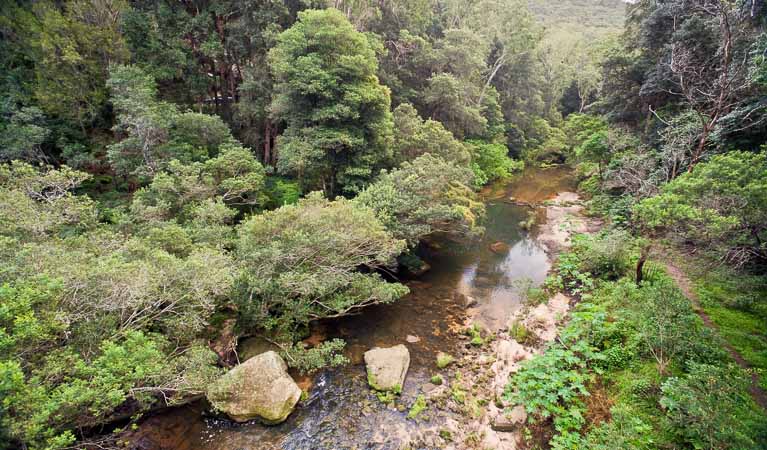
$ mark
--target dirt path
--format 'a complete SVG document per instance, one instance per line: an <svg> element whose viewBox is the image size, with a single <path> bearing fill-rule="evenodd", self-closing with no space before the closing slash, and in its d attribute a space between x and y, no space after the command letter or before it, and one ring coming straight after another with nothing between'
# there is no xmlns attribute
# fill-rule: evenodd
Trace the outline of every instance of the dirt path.
<svg viewBox="0 0 767 450"><path fill-rule="evenodd" d="M667 260L665 264L668 274L671 276L687 298L691 301L696 311L703 321L706 326L718 333L718 327L703 309L689 279L681 269ZM732 357L740 367L750 372L751 380L750 393L755 402L763 408L767 410L767 393L760 387L759 376L752 368L749 362L731 345L727 341L723 339L725 347Z"/></svg>

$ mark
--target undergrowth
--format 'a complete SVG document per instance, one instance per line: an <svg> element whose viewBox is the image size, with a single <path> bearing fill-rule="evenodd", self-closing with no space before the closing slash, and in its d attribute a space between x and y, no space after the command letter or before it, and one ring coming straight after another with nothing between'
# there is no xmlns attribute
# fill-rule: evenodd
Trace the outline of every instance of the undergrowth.
<svg viewBox="0 0 767 450"><path fill-rule="evenodd" d="M755 450L762 448L767 440L767 416L753 401L748 393L747 375L734 364L724 349L722 340L705 327L688 300L666 274L650 263L649 272L639 287L631 271L636 251L626 233L605 233L592 237L576 237L572 251L561 256L548 286L557 287L580 299L558 339L549 345L543 353L526 362L510 380L504 398L513 404L523 404L528 411L528 427L550 426L554 432L549 444L554 449L633 449L688 448Z"/></svg>

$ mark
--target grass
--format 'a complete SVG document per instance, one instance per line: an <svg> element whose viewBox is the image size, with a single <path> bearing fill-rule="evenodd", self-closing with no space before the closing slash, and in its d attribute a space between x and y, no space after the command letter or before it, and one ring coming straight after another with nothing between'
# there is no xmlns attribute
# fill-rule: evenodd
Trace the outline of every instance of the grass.
<svg viewBox="0 0 767 450"><path fill-rule="evenodd" d="M716 270L700 273L696 270L689 270L696 293L700 299L703 310L717 326L719 334L752 366L760 371L760 385L767 390L767 286L763 278L738 274L725 268L720 268ZM742 299L747 294L756 301L748 305L738 306L738 299Z"/></svg>
<svg viewBox="0 0 767 450"><path fill-rule="evenodd" d="M523 344L527 343L529 338L531 337L529 330L522 323L518 321L513 321L509 328L509 333L513 339L515 339L518 343Z"/></svg>
<svg viewBox="0 0 767 450"><path fill-rule="evenodd" d="M418 396L413 404L410 409L407 417L410 419L416 419L423 411L427 409L427 403L425 397L422 395L418 395Z"/></svg>

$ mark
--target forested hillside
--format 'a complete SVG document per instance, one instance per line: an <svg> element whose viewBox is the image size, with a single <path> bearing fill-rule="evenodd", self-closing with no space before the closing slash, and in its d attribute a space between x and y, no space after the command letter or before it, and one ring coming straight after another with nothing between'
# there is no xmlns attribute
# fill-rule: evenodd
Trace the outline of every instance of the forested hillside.
<svg viewBox="0 0 767 450"><path fill-rule="evenodd" d="M569 166L577 178L591 215L605 221L602 234L577 239L571 252L562 254L541 293L567 292L579 306L555 343L510 378L505 398L482 402L522 404L529 413L524 445L557 448L675 448L760 449L767 440L767 421L758 403L767 386L767 308L767 3L759 0L568 1L486 0L303 1L281 0L9 0L0 11L0 449L119 448L125 425L139 423L142 413L199 399L238 361L237 339L256 335L271 343L293 372L307 373L348 363L342 339L307 340L312 322L349 316L369 306L395 302L409 294L405 280L428 269L422 248L440 249L445 241L473 245L484 232L486 209L479 190L531 167ZM694 292L686 297L663 269L665 263L688 272Z"/></svg>
<svg viewBox="0 0 767 450"><path fill-rule="evenodd" d="M622 0L564 0L560 1L530 0L529 5L531 12L549 28L554 28L567 25L578 26L584 32L596 35L601 33L621 31L626 18L625 13L628 1Z"/></svg>

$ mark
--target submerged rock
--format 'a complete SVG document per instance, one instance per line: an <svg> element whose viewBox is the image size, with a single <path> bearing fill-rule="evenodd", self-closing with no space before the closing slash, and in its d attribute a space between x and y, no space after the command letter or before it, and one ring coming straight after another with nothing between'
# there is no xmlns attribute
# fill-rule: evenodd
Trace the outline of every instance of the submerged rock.
<svg viewBox="0 0 767 450"><path fill-rule="evenodd" d="M268 351L249 359L231 370L210 387L207 393L207 398L214 408L226 414L234 421L243 422L254 419L259 419L268 424L276 424L285 420L293 410L301 395L301 390L287 372L287 366L283 359L274 351Z"/></svg>
<svg viewBox="0 0 767 450"><path fill-rule="evenodd" d="M490 245L490 250L493 252L497 254L502 254L507 253L510 249L509 245L503 242L499 241Z"/></svg>
<svg viewBox="0 0 767 450"><path fill-rule="evenodd" d="M364 359L366 364L368 383L374 389L380 391L386 391L401 392L410 362L410 357L408 348L401 344L396 346L387 348L380 348L376 347L364 353Z"/></svg>

